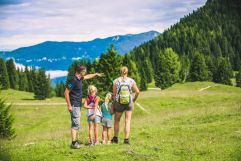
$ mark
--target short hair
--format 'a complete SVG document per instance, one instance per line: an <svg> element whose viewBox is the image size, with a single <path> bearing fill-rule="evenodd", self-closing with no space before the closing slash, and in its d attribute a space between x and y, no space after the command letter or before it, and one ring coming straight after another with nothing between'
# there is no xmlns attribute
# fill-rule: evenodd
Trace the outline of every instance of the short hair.
<svg viewBox="0 0 241 161"><path fill-rule="evenodd" d="M128 73L128 68L126 66L122 66L120 70L121 75L129 74Z"/></svg>
<svg viewBox="0 0 241 161"><path fill-rule="evenodd" d="M76 72L79 73L80 73L84 70L86 70L86 67L82 65L78 65L76 68Z"/></svg>
<svg viewBox="0 0 241 161"><path fill-rule="evenodd" d="M88 95L92 95L90 94L94 91L97 92L97 88L93 85L89 85L88 88Z"/></svg>

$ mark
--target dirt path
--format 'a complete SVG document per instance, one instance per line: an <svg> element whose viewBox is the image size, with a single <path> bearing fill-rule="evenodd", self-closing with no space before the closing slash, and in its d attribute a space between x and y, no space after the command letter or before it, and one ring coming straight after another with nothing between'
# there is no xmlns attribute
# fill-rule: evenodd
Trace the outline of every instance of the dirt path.
<svg viewBox="0 0 241 161"><path fill-rule="evenodd" d="M135 104L143 111L149 114L149 113L143 106L136 102Z"/></svg>
<svg viewBox="0 0 241 161"><path fill-rule="evenodd" d="M36 102L32 103L5 103L9 105L12 104L12 105L25 106L45 106L60 105L66 105L66 103L64 102L55 102L43 103L39 103Z"/></svg>
<svg viewBox="0 0 241 161"><path fill-rule="evenodd" d="M199 89L198 91L200 92L212 87L213 86L207 86L207 87Z"/></svg>

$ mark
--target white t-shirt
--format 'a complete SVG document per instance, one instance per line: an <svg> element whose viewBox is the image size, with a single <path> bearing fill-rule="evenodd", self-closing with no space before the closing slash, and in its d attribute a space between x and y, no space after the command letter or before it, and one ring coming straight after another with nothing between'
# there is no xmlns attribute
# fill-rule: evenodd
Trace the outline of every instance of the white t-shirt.
<svg viewBox="0 0 241 161"><path fill-rule="evenodd" d="M114 86L115 84L117 88L116 100L117 102L119 97L118 93L120 86L120 82L122 82L122 81L128 84L129 84L129 85L131 88L131 92L132 94L132 89L133 85L137 84L136 83L133 79L128 77L124 77L124 80L123 77L120 77L116 79L113 81ZM132 96L131 94L131 98L132 100Z"/></svg>

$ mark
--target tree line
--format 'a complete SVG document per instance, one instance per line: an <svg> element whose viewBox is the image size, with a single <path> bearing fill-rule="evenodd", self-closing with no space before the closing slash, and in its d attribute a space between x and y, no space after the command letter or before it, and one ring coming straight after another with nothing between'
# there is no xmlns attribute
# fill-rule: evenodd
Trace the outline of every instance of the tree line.
<svg viewBox="0 0 241 161"><path fill-rule="evenodd" d="M25 69L17 68L16 67L13 59L9 59L5 62L1 57L0 59L0 83L1 89L8 89L10 88L16 90L22 91L33 92L34 94L35 99L39 99L42 100L49 97L53 96L51 85L50 77L46 75L46 71L43 69L39 69L37 70L34 68L25 67Z"/></svg>
<svg viewBox="0 0 241 161"><path fill-rule="evenodd" d="M156 38L135 48L130 54L131 59L136 63L139 72L142 79L144 78L142 87L145 88L145 83L150 83L152 78L154 77L156 86L163 88L170 87L173 83L191 81L210 81L230 85L232 84L230 79L234 77L233 71L240 71L241 65L241 20L240 22L241 16L240 12L241 8L241 2L237 0L208 0L204 7L202 7L181 19L180 22L172 26L161 34ZM236 74L236 78L237 86L239 86L240 78L240 74ZM146 68L147 64L149 68Z"/></svg>

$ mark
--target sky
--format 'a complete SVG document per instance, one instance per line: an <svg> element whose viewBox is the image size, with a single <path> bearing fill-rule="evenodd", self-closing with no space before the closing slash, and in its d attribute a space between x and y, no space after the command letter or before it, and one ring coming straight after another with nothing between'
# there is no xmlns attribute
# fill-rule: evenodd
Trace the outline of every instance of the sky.
<svg viewBox="0 0 241 161"><path fill-rule="evenodd" d="M206 0L123 0L119 1L115 0L0 0L0 50L13 50L17 48L37 44L46 41L72 41L79 42L92 40L96 38L103 38L116 35L134 34L154 30L160 32L162 32L169 27L179 21L179 19L197 9L205 4Z"/></svg>

